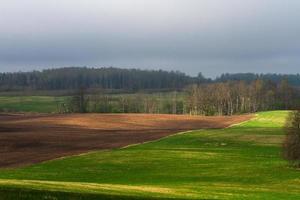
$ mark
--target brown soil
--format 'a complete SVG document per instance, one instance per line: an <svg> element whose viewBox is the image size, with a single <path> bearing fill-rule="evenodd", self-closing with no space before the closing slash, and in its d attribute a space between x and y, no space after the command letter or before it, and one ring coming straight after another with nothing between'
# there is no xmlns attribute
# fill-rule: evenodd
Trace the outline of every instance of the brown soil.
<svg viewBox="0 0 300 200"><path fill-rule="evenodd" d="M176 133L183 131L207 128L223 128L250 119L253 115L246 115L226 117L211 117L172 115L131 114L81 114L59 115L21 115L23 114L9 115L4 114L0 116L0 167L5 168L22 166L70 155L73 155L95 150L119 148L132 144L154 140Z"/></svg>

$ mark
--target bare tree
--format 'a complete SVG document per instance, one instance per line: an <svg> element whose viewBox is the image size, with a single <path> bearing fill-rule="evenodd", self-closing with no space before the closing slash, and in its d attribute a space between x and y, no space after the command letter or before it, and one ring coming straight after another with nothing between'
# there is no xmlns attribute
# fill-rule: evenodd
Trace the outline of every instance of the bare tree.
<svg viewBox="0 0 300 200"><path fill-rule="evenodd" d="M84 113L88 111L88 98L86 94L86 90L84 88L80 88L76 94L75 94L71 97L70 98L67 103L68 111L69 112L71 112Z"/></svg>

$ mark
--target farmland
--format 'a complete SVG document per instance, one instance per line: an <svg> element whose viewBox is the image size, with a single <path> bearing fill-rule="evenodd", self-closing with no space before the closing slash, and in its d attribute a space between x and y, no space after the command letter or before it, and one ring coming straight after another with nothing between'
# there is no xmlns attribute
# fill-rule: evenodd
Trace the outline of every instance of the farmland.
<svg viewBox="0 0 300 200"><path fill-rule="evenodd" d="M171 115L130 114L70 114L66 115L32 114L8 114L0 116L0 143L1 147L0 158L0 167L8 167L25 165L70 155L83 153L90 151L104 149L113 149L122 147L133 144L154 140L179 132L189 130L204 128L221 128L251 118L251 115L247 115L226 117L203 117L199 116Z"/></svg>
<svg viewBox="0 0 300 200"><path fill-rule="evenodd" d="M97 199L167 199L172 198L181 199L300 199L299 172L292 168L281 157L281 144L283 137L283 125L288 112L284 111L258 113L254 119L228 128L195 130L171 136L155 141L119 149L96 151L85 154L58 159L15 169L1 169L0 174L0 195L6 199Z"/></svg>
<svg viewBox="0 0 300 200"><path fill-rule="evenodd" d="M219 0L163 1L132 0L86 1L82 0L42 1L33 0L21 1L10 0L0 2L1 20L0 45L0 200L211 200L295 200L300 199L300 86L299 53L300 29L296 19L300 18L300 1Z"/></svg>

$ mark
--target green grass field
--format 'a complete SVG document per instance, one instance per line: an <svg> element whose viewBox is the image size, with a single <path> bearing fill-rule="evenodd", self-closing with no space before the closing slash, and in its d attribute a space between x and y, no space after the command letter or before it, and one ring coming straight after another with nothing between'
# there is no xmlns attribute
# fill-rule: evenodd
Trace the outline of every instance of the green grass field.
<svg viewBox="0 0 300 200"><path fill-rule="evenodd" d="M23 112L44 113L54 113L58 112L58 105L64 101L65 97L40 96L39 96L0 96L0 111L5 112Z"/></svg>
<svg viewBox="0 0 300 200"><path fill-rule="evenodd" d="M252 199L300 199L300 171L290 167L281 157L281 144L284 134L282 127L288 112L284 111L258 113L255 119L226 129L193 131L179 134L156 141L116 150L95 152L51 161L15 170L0 170L0 199L118 199Z"/></svg>
<svg viewBox="0 0 300 200"><path fill-rule="evenodd" d="M67 105L71 96L26 96L21 94L15 96L11 95L11 96L0 93L0 112L20 112L43 113L58 113L63 110L61 110L63 104ZM105 95L111 98L109 108L110 108L108 112L120 113L122 109L122 105L119 105L117 100L123 97L127 98L131 97L132 98L136 98L143 95L143 98L149 98L169 102L171 102L174 94L171 92L167 92L163 93L152 93L146 94L148 93L126 94L107 94ZM99 112L99 110L94 110L93 95L89 95L90 100L90 104L87 109L93 111L90 112ZM182 93L177 93L177 100L184 100L184 94ZM161 107L162 112L165 111Z"/></svg>

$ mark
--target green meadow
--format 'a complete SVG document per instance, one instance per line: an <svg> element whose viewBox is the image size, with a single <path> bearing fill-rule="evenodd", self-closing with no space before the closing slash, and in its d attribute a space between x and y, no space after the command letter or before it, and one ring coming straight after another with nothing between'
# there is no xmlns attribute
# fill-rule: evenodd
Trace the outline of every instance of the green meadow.
<svg viewBox="0 0 300 200"><path fill-rule="evenodd" d="M0 96L0 111L3 112L23 112L44 113L51 113L58 112L58 108L60 103L64 102L66 97L41 96Z"/></svg>
<svg viewBox="0 0 300 200"><path fill-rule="evenodd" d="M72 96L31 96L25 95L21 93L18 95L9 95L4 93L0 93L0 112L22 112L33 113L59 113L63 111L63 104L66 108L69 102ZM104 94L105 98L99 99L99 96L92 94L85 96L89 99L89 103L87 108L88 112L122 113L123 105L119 102L122 102L122 99L131 99L132 103L131 102L132 107L137 105L137 103L141 103L142 106L144 104L140 102L150 100L159 104L167 103L172 101L174 94L171 92L165 92L161 93L154 93L118 94ZM178 101L184 101L184 94L179 92L176 96ZM167 113L167 106L160 105L160 109L162 113ZM105 99L109 99L109 101L105 103ZM97 105L97 109L95 109L95 103ZM100 106L99 103L103 103ZM133 110L137 110L132 108L131 108Z"/></svg>
<svg viewBox="0 0 300 200"><path fill-rule="evenodd" d="M107 151L99 151L50 161L18 169L0 169L0 199L85 199L250 199L300 199L300 171L293 168L281 157L281 145L284 134L283 127L288 111L261 112L252 120L228 128L192 131L178 134L156 141L131 146L126 148Z"/></svg>

